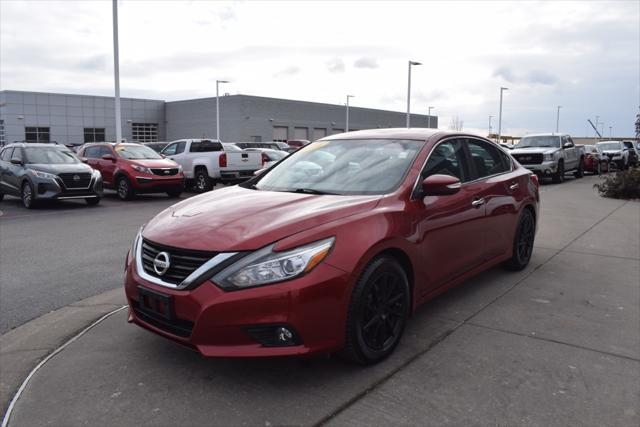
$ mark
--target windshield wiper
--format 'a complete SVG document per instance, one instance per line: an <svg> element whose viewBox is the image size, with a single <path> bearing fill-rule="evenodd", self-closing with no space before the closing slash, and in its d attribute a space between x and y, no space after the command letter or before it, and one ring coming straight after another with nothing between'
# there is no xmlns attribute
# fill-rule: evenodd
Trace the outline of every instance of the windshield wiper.
<svg viewBox="0 0 640 427"><path fill-rule="evenodd" d="M338 193L334 193L308 188L297 188L288 192L301 193L307 194L324 195L335 195Z"/></svg>

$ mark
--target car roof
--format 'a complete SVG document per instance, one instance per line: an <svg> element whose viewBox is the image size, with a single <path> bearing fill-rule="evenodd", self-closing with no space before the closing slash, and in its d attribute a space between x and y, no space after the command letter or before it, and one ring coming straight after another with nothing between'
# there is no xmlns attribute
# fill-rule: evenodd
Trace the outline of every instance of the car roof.
<svg viewBox="0 0 640 427"><path fill-rule="evenodd" d="M570 136L569 134L563 133L537 133L535 134L528 134L523 136L522 138L529 137L548 136Z"/></svg>
<svg viewBox="0 0 640 427"><path fill-rule="evenodd" d="M0 148L13 147L53 147L51 146L58 148L62 146L63 147L65 146L56 142L44 143L33 143L19 142L15 142L13 143L7 144L1 147Z"/></svg>
<svg viewBox="0 0 640 427"><path fill-rule="evenodd" d="M334 140L339 139L343 140L352 139L394 139L417 140L427 140L435 135L448 136L452 136L456 135L461 136L465 135L477 137L479 136L469 133L450 131L446 131L430 128L386 128L382 129L375 129L355 131L327 136L319 140Z"/></svg>
<svg viewBox="0 0 640 427"><path fill-rule="evenodd" d="M601 141L596 144L607 143L621 143L621 141L611 140L607 140L605 141Z"/></svg>

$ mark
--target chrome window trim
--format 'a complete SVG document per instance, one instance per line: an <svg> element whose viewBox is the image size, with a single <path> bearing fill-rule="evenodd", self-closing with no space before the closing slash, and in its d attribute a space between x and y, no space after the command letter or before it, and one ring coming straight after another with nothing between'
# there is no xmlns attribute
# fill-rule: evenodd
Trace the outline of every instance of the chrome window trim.
<svg viewBox="0 0 640 427"><path fill-rule="evenodd" d="M145 272L142 263L142 235L140 232L136 238L134 250L135 256L135 261L136 273L145 280L160 286L176 290L182 290L187 288L193 284L194 280L209 270L237 254L237 252L232 252L220 253L212 258L210 259L184 279L182 282L176 285L162 280L162 279L152 276Z"/></svg>
<svg viewBox="0 0 640 427"><path fill-rule="evenodd" d="M410 201L416 201L420 199L415 197L418 186L421 181L421 173L424 169L434 150L437 146L443 143L448 142L451 140L460 139L471 139L488 143L498 149L501 153L506 154L510 163L510 167L508 171L503 172L487 176L481 177L471 181L461 182L461 187L466 186L464 185L475 183L479 181L506 174L510 173L514 171L514 159L500 147L500 146L489 140L470 135L468 136L458 135L460 136L453 136L447 137L437 142L431 149L419 170L419 173L412 189Z"/></svg>

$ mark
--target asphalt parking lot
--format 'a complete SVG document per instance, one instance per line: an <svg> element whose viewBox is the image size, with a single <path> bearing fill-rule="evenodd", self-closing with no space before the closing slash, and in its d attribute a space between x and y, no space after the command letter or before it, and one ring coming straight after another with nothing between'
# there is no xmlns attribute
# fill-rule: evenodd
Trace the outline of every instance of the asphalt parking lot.
<svg viewBox="0 0 640 427"><path fill-rule="evenodd" d="M195 353L126 323L126 311L115 313L61 351L35 374L14 407L10 425L455 425L607 425L638 426L640 418L640 203L600 198L591 187L599 178L590 177L542 187L541 220L532 261L528 269L514 274L495 267L422 307L411 321L400 346L391 358L373 367L361 368L335 358L251 360L205 359ZM0 221L2 261L0 312L2 332L58 308L121 286L123 257L139 224L175 201L159 195L124 203L108 197L100 207L55 206L32 212L19 208L17 199L4 199ZM4 339L0 353L10 348L10 339ZM16 334L31 322L4 335Z"/></svg>

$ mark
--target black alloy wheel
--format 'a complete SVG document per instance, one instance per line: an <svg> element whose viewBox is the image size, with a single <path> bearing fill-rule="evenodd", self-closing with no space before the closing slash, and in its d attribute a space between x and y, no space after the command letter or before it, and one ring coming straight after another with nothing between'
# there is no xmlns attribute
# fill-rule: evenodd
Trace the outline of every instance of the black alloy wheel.
<svg viewBox="0 0 640 427"><path fill-rule="evenodd" d="M25 181L22 186L21 197L23 205L26 209L31 209L35 207L34 193L31 184L27 181Z"/></svg>
<svg viewBox="0 0 640 427"><path fill-rule="evenodd" d="M516 233L514 237L513 249L513 253L511 258L505 262L505 266L507 269L516 271L524 269L528 265L533 251L535 236L536 225L534 216L530 209L525 208L521 215Z"/></svg>
<svg viewBox="0 0 640 427"><path fill-rule="evenodd" d="M379 362L391 354L399 342L405 327L410 308L410 294L407 276L403 268L393 257L383 256L375 259L368 265L354 288L348 314L346 344L342 354L350 360L362 364L371 364Z"/></svg>
<svg viewBox="0 0 640 427"><path fill-rule="evenodd" d="M124 200L130 200L133 196L133 190L129 181L126 177L122 177L118 179L117 186L117 194L119 199Z"/></svg>

